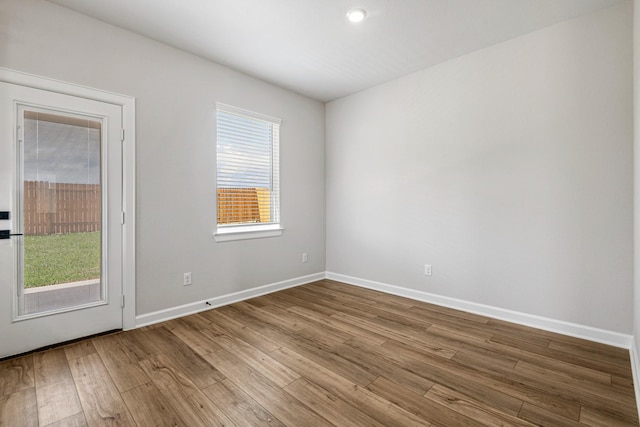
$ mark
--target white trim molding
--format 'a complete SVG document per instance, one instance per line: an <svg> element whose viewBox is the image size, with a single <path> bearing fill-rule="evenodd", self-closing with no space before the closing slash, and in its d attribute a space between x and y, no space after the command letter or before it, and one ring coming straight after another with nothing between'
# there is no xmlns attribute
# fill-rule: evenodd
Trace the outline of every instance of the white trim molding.
<svg viewBox="0 0 640 427"><path fill-rule="evenodd" d="M295 278L279 282L256 287L249 289L183 305L169 308L137 316L136 319L136 327L141 327L193 314L260 296L324 279L326 274L322 272L314 274Z"/></svg>
<svg viewBox="0 0 640 427"><path fill-rule="evenodd" d="M484 316L574 337L588 340L626 349L631 349L633 337L630 335L543 317L477 303L424 292L416 290L364 279L331 272L327 272L325 278L390 294L409 298Z"/></svg>
<svg viewBox="0 0 640 427"><path fill-rule="evenodd" d="M268 226L255 225L225 228L220 226L213 235L216 242L222 242L240 240L254 239L281 236L284 229L278 224L274 225L266 225Z"/></svg>
<svg viewBox="0 0 640 427"><path fill-rule="evenodd" d="M122 292L126 302L123 308L122 326L124 330L135 328L136 287L135 278L135 220L136 216L135 205L136 196L135 145L135 98L129 96L71 83L6 68L0 66L0 81L13 84L60 93L112 104L122 107L122 123L124 139L122 149L123 162L122 167L123 180L122 209L126 218L122 228L123 249L122 258Z"/></svg>
<svg viewBox="0 0 640 427"><path fill-rule="evenodd" d="M632 375L635 395L637 405L638 414L640 418L640 362L638 348L637 346L638 342L633 336L630 349L630 358L632 371Z"/></svg>

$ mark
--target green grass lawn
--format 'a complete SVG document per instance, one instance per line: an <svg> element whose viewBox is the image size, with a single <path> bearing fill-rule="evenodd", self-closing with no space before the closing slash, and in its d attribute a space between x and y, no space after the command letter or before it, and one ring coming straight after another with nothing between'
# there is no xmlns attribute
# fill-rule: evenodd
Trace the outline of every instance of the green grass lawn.
<svg viewBox="0 0 640 427"><path fill-rule="evenodd" d="M100 232L88 232L86 233L74 233L58 235L38 236L24 236L24 265L25 263L24 274L25 288L29 288L100 278Z"/></svg>

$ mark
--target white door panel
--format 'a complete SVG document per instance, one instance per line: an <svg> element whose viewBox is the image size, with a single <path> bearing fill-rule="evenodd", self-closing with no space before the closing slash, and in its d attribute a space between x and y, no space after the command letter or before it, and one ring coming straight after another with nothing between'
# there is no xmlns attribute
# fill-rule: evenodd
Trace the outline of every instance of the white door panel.
<svg viewBox="0 0 640 427"><path fill-rule="evenodd" d="M10 220L0 221L0 229L28 235L0 240L0 358L104 331L122 328L122 230L120 221L122 209L122 147L120 139L122 124L122 106L13 84L0 82L0 211L10 211ZM93 267L89 272L75 256L90 253ZM53 251L46 257L32 255L47 250ZM53 274L42 266L56 264ZM72 254L66 254L63 244L71 245ZM63 242L52 245L53 238Z"/></svg>

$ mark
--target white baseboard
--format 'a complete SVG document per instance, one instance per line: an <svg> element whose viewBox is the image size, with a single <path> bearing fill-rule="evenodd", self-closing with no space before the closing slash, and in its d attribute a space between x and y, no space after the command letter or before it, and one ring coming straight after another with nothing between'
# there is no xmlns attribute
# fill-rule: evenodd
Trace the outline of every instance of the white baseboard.
<svg viewBox="0 0 640 427"><path fill-rule="evenodd" d="M237 302L297 286L324 279L326 274L322 272L276 283L264 285L246 290L207 299L146 314L136 316L136 327L141 327L169 320Z"/></svg>
<svg viewBox="0 0 640 427"><path fill-rule="evenodd" d="M633 379L634 389L637 405L637 409L640 418L640 363L638 350L637 345L637 341L632 337L631 344L630 353L630 357Z"/></svg>
<svg viewBox="0 0 640 427"><path fill-rule="evenodd" d="M459 310L536 328L631 350L632 358L632 367L640 369L640 357L633 346L633 337L630 335L543 317L514 311L411 289L369 280L330 272L322 272L257 287L246 290L199 301L154 312L136 316L136 327L141 327L245 300L281 290L321 280L325 278L394 295L405 297ZM640 388L640 381L634 381L635 386Z"/></svg>
<svg viewBox="0 0 640 427"><path fill-rule="evenodd" d="M462 300L383 283L335 273L327 272L325 278L349 284L434 304L527 326L561 334L627 349L632 349L632 336L625 334L538 316ZM635 385L639 383L634 380Z"/></svg>

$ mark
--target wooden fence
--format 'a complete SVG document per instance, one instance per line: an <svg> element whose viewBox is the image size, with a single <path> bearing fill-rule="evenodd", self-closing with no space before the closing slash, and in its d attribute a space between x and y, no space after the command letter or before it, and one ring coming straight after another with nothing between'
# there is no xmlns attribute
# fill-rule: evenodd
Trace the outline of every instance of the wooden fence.
<svg viewBox="0 0 640 427"><path fill-rule="evenodd" d="M100 217L101 206L100 185L82 184L54 183L39 181L24 181L24 235L42 235L100 231L101 222ZM218 224L249 223L264 223L270 221L270 193L268 188L220 188L217 192L217 212Z"/></svg>
<svg viewBox="0 0 640 427"><path fill-rule="evenodd" d="M270 193L268 188L218 188L217 193L217 214L218 224L249 223L262 223L270 221Z"/></svg>
<svg viewBox="0 0 640 427"><path fill-rule="evenodd" d="M101 225L101 193L99 184L81 184L53 183L38 181L25 181L23 200L24 235L37 235L60 234L83 232L100 231Z"/></svg>

